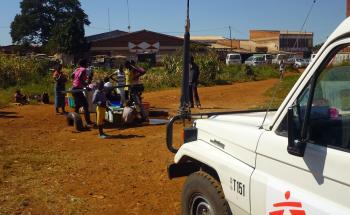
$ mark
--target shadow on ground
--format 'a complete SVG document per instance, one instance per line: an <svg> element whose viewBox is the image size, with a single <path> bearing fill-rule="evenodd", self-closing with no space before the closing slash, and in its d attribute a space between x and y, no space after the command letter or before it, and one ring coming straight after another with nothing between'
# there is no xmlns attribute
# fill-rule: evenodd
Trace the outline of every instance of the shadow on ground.
<svg viewBox="0 0 350 215"><path fill-rule="evenodd" d="M4 111L0 111L0 118L23 118L23 116L19 116L18 117L17 112Z"/></svg>

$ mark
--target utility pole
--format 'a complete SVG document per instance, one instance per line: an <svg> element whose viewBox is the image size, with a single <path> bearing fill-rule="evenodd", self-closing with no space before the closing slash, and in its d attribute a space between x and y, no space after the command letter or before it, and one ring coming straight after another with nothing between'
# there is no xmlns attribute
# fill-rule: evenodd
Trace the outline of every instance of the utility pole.
<svg viewBox="0 0 350 215"><path fill-rule="evenodd" d="M183 68L182 81L181 96L179 111L179 112L183 119L189 118L190 113L189 98L189 80L190 60L190 28L189 7L189 0L187 0L187 12L185 28L184 41L184 47L183 64L184 62Z"/></svg>
<svg viewBox="0 0 350 215"><path fill-rule="evenodd" d="M231 30L231 26L229 26L230 38L231 51L231 53L233 48L232 43L232 39Z"/></svg>

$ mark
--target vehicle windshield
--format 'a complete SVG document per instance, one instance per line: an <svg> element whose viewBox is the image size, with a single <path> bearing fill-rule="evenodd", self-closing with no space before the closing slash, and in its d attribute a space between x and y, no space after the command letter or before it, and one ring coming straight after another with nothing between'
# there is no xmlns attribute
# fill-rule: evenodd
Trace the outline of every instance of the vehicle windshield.
<svg viewBox="0 0 350 215"><path fill-rule="evenodd" d="M264 61L264 58L261 56L257 57L255 57L254 60L257 61Z"/></svg>
<svg viewBox="0 0 350 215"><path fill-rule="evenodd" d="M287 55L278 55L277 58L279 60L288 58L287 57Z"/></svg>
<svg viewBox="0 0 350 215"><path fill-rule="evenodd" d="M239 60L240 58L240 56L238 55L231 55L230 54L229 59Z"/></svg>

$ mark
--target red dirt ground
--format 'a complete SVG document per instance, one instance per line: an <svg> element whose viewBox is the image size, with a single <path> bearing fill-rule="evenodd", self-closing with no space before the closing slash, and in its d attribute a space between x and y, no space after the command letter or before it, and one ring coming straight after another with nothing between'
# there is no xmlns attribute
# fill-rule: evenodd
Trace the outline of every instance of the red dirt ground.
<svg viewBox="0 0 350 215"><path fill-rule="evenodd" d="M112 139L102 140L97 137L97 130L93 130L79 133L74 132L72 128L66 126L65 117L54 114L52 105L30 105L26 106L16 106L0 109L0 214L87 214L91 215L104 214L161 214L168 215L180 213L180 199L182 186L184 179L168 180L166 166L172 163L174 155L167 151L165 144L165 125L150 126L150 125L122 130L112 129L106 129L106 133L116 136ZM214 111L222 111L252 108L265 103L268 99L262 94L279 80L270 80L204 88L198 89L202 102L203 112ZM169 111L172 115L177 111L179 100L179 89L145 93L144 100L150 102L153 108ZM181 133L179 124L174 133Z"/></svg>

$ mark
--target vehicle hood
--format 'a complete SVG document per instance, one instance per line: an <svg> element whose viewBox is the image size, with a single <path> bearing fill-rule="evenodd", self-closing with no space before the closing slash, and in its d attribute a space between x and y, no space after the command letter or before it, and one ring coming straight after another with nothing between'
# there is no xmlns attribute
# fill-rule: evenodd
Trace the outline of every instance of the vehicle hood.
<svg viewBox="0 0 350 215"><path fill-rule="evenodd" d="M260 135L265 131L261 127L265 114L265 112L251 112L249 113L225 115L220 115L214 116L208 119L198 120L195 123L198 130L198 139L202 140L223 151L251 166L255 166L255 153ZM264 124L269 123L269 121L272 117L274 113L269 113Z"/></svg>

